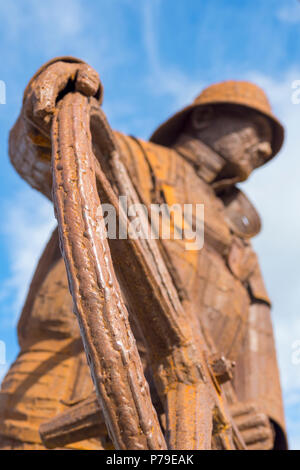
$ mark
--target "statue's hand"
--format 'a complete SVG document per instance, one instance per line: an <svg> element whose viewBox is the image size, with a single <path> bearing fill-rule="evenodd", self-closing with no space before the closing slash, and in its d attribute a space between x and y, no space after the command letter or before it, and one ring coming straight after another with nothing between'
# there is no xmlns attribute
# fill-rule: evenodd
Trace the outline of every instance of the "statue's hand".
<svg viewBox="0 0 300 470"><path fill-rule="evenodd" d="M266 414L260 412L255 404L249 403L242 403L240 402L231 406L230 409L232 416L249 450L272 450L274 443L274 431L271 423Z"/></svg>
<svg viewBox="0 0 300 470"><path fill-rule="evenodd" d="M98 73L91 67L85 63L72 62L61 59L42 68L40 73L37 73L30 82L24 93L23 116L44 134L49 135L50 133L51 122L57 101L66 91L78 91L87 96L94 96L101 100L102 94L102 87Z"/></svg>

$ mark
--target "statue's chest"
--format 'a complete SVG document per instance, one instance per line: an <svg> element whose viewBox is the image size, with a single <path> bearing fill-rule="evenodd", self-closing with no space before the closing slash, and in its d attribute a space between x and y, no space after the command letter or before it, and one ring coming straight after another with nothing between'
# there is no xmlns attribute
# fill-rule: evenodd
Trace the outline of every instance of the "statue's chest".
<svg viewBox="0 0 300 470"><path fill-rule="evenodd" d="M170 261L170 265L174 267L174 279L183 298L187 299L188 303L202 325L210 334L219 350L234 360L237 356L243 339L248 318L249 307L251 300L249 292L249 280L256 269L257 259L243 231L247 229L247 222L252 230L251 213L248 219L245 213L237 207L230 207L231 202L226 205L214 195L211 189L202 182L188 175L182 175L182 181L177 178L176 183L162 182L161 187L167 206L178 204L178 214L175 209L173 238L163 240L162 244ZM192 225L190 234L198 232L198 248L191 249L191 240L176 238L176 226L184 223ZM192 220L182 221L183 212L180 208L187 204L191 204L194 212ZM197 205L203 205L203 212L196 210ZM162 223L169 224L168 216Z"/></svg>
<svg viewBox="0 0 300 470"><path fill-rule="evenodd" d="M234 253L236 249L235 242L231 247L229 257L223 258L215 249L205 245L200 251L186 251L182 243L174 240L165 240L163 244L176 274L174 278L182 298L191 311L198 320L200 325L208 331L218 350L234 360L236 359L242 343L248 318L249 307L251 300L249 293L248 282L254 268L255 260L244 251L240 253ZM231 267L227 261L230 256L231 261Z"/></svg>
<svg viewBox="0 0 300 470"><path fill-rule="evenodd" d="M192 164L188 163L174 150L137 140L121 137L121 152L128 171L137 190L147 208L154 206L160 211L159 224L156 217L154 224L166 263L180 296L186 307L193 311L194 315L212 336L220 350L234 358L240 348L247 322L250 300L250 279L256 269L257 260L247 240L260 228L259 218L254 209L245 196L236 189L222 198L217 197L211 186L203 181L197 174ZM264 300L266 296L260 277L256 272L253 290L260 300ZM185 211L188 205L188 216Z"/></svg>

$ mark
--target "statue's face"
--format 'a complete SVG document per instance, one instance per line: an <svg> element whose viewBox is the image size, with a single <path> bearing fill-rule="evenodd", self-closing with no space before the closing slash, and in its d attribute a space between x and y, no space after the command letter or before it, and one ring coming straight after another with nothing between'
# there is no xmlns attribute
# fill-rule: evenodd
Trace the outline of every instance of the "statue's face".
<svg viewBox="0 0 300 470"><path fill-rule="evenodd" d="M187 125L187 131L197 137L223 157L226 163L219 178L224 178L239 177L240 181L246 180L253 170L264 164L272 154L271 141L272 143L272 129L268 119L254 111L241 108L225 106L219 106L217 107L197 108L192 114Z"/></svg>

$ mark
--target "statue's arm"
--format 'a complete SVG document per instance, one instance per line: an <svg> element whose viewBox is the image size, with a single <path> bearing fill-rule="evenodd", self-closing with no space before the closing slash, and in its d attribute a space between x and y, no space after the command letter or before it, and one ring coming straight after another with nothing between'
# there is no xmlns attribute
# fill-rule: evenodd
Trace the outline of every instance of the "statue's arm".
<svg viewBox="0 0 300 470"><path fill-rule="evenodd" d="M56 107L57 101L64 93L73 89L79 91L87 96L93 96L99 101L102 94L102 87L98 74L87 64L77 59L68 57L55 58L41 67L32 78L25 89L22 108L19 116L10 133L9 146L9 152L11 161L16 170L31 186L40 191L51 200L51 193L52 179L50 166L51 154L50 130L52 117Z"/></svg>

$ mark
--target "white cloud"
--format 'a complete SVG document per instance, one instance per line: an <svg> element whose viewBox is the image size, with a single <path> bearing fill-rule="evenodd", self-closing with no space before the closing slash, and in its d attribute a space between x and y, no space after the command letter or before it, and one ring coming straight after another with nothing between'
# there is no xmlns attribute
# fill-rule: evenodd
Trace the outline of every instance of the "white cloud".
<svg viewBox="0 0 300 470"><path fill-rule="evenodd" d="M300 4L298 0L289 0L289 4L284 6L279 9L277 13L277 17L282 21L290 23L296 23L300 22Z"/></svg>
<svg viewBox="0 0 300 470"><path fill-rule="evenodd" d="M203 85L200 81L186 74L177 67L173 65L162 64L160 57L158 43L158 28L160 8L161 3L160 0L145 0L142 5L141 14L143 25L143 37L151 75L148 79L148 85L151 89L154 95L171 95L174 111L192 101L199 92Z"/></svg>
<svg viewBox="0 0 300 470"><path fill-rule="evenodd" d="M25 56L32 57L32 47L34 47L36 57L40 57L40 61L51 59L56 56L73 55L87 61L98 70L101 74L120 64L125 63L133 52L127 48L127 44L123 37L124 31L124 20L122 16L122 7L129 8L129 0L121 0L117 3L113 2L101 2L101 10L96 2L88 8L84 0L52 0L48 3L37 0L20 0L16 3L12 2L1 2L2 33L3 39L2 50L5 54L4 62L14 68L25 67L25 72L30 72L31 61L27 64L20 60L20 47L24 48ZM13 83L14 77L11 77L11 87ZM31 42L27 40L31 37Z"/></svg>
<svg viewBox="0 0 300 470"><path fill-rule="evenodd" d="M11 2L7 2L1 5L1 13L3 25L5 29L5 36L12 40L19 39L29 28L33 26L42 32L41 41L45 38L49 41L49 45L57 43L61 40L80 33L85 25L85 10L82 6L81 0L52 0L50 4L46 5L38 0L31 0L25 2L21 0L18 4Z"/></svg>
<svg viewBox="0 0 300 470"><path fill-rule="evenodd" d="M17 318L20 313L31 279L35 266L55 224L52 205L45 198L35 191L28 189L16 195L14 199L6 202L3 207L3 221L1 229L2 234L6 242L8 257L10 261L9 274L6 280L0 289L1 321L1 325L10 324L15 324Z"/></svg>

